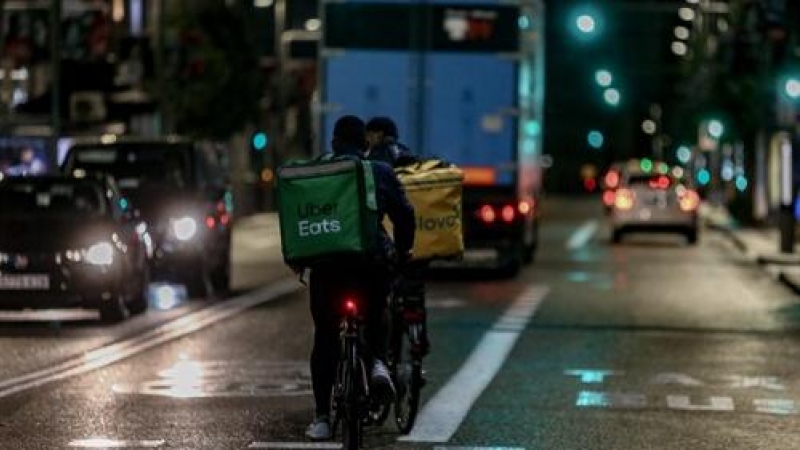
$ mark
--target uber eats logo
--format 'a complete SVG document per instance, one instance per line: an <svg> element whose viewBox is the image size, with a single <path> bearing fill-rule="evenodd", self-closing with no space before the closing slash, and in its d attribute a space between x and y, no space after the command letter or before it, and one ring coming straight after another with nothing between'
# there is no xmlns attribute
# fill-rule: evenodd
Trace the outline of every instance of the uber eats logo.
<svg viewBox="0 0 800 450"><path fill-rule="evenodd" d="M300 237L314 236L323 234L338 233L342 230L339 220L329 218L337 213L337 205L330 203L319 205L311 203L307 203L304 205L299 205L297 209L298 218L300 219L298 223L298 232Z"/></svg>
<svg viewBox="0 0 800 450"><path fill-rule="evenodd" d="M446 214L434 216L424 216L420 215L416 217L417 223L417 230L422 231L434 231L449 230L455 228L460 224L461 218L461 210L459 206L455 205L452 212Z"/></svg>

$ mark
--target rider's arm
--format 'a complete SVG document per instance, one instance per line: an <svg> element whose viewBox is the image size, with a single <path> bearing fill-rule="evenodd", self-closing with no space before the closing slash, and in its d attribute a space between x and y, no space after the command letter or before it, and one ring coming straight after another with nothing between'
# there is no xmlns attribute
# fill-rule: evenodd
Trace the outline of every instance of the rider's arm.
<svg viewBox="0 0 800 450"><path fill-rule="evenodd" d="M381 184L385 190L386 212L393 225L393 232L395 245L398 255L404 255L409 254L413 246L414 237L416 228L414 210L407 198L405 191L395 173L388 165L382 164L376 164L376 171L380 174Z"/></svg>

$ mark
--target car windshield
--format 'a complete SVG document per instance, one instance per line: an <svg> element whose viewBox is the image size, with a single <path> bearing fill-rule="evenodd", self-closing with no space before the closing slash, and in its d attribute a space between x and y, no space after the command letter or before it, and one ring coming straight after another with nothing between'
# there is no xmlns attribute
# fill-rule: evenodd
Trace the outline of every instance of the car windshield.
<svg viewBox="0 0 800 450"><path fill-rule="evenodd" d="M21 182L10 181L0 185L0 204L4 205L0 211L0 216L8 218L22 217L53 218L62 218L66 217L83 218L90 216L96 216L105 214L107 210L102 193L98 186L83 182Z"/></svg>
<svg viewBox="0 0 800 450"><path fill-rule="evenodd" d="M183 188L187 186L190 175L189 160L185 152L179 151L175 145L167 146L137 145L135 146L117 146L77 147L73 149L73 155L70 163L67 168L75 175L99 172L110 174L116 179L121 189L126 190L134 190L147 186Z"/></svg>

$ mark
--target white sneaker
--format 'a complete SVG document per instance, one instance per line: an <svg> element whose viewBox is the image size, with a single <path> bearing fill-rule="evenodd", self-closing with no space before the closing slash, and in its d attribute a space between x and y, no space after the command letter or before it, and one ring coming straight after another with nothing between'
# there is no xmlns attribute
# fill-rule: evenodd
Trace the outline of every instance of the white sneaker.
<svg viewBox="0 0 800 450"><path fill-rule="evenodd" d="M371 375L371 386L375 398L384 403L389 403L395 400L396 393L395 389L388 369L382 361L375 359Z"/></svg>
<svg viewBox="0 0 800 450"><path fill-rule="evenodd" d="M314 441L330 440L332 436L329 418L326 416L320 416L315 418L313 422L307 427L305 434L308 438Z"/></svg>

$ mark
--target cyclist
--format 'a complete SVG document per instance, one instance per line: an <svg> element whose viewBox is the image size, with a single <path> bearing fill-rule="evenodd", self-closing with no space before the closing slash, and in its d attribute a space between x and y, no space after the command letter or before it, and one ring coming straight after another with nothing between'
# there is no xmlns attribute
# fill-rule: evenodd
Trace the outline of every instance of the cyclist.
<svg viewBox="0 0 800 450"><path fill-rule="evenodd" d="M313 440L326 440L332 437L330 420L331 396L339 355L339 327L340 315L338 302L331 300L353 296L362 301L363 315L365 322L366 359L371 368L371 386L377 397L388 402L394 398L394 388L385 361L387 341L383 320L390 288L389 264L393 256L401 266L409 259L415 232L415 220L413 208L408 201L403 188L392 169L388 165L374 161L371 165L375 179L381 243L380 249L369 262L362 260L337 261L331 264L311 267L310 284L311 312L315 327L313 348L311 356L311 369L315 403L315 418L306 431L306 436ZM334 155L362 158L366 145L365 124L359 117L347 115L338 119L333 130L332 150ZM382 227L382 219L387 214L394 227L394 243Z"/></svg>
<svg viewBox="0 0 800 450"><path fill-rule="evenodd" d="M367 159L385 162L395 168L414 164L420 161L418 157L411 153L410 149L399 141L399 134L396 124L391 118L384 116L377 116L370 119L366 125L367 139L369 147L366 152ZM406 266L397 288L419 300L418 304L413 306L418 307L423 319L422 324L420 342L422 355L426 355L429 351L430 345L427 329L424 299L424 272L428 265L429 261L414 261Z"/></svg>

